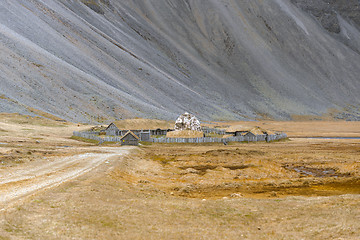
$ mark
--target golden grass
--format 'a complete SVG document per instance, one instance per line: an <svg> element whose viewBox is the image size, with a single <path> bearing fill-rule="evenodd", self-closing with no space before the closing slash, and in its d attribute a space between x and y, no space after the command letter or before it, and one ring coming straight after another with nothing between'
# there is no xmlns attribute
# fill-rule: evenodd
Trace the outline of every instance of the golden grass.
<svg viewBox="0 0 360 240"><path fill-rule="evenodd" d="M183 196L203 198L214 197L225 197L239 191L248 197L275 197L293 195L329 195L342 193L360 193L360 185L356 188L354 182L358 181L360 174L360 140L340 140L331 142L323 140L300 140L272 143L251 143L247 144L235 143L225 146L221 144L200 145L183 144L179 145L169 144L143 146L144 151L138 157L142 159L149 159L164 165L164 170L154 175L139 171L143 176L147 176L147 180L158 183L158 187L168 192ZM324 185L324 190L316 191L310 185ZM297 188L302 191L293 191ZM348 186L347 188L341 186Z"/></svg>
<svg viewBox="0 0 360 240"><path fill-rule="evenodd" d="M322 141L307 142L300 140L285 143L267 144L244 144L230 147L216 144L199 146L187 145L178 146L170 145L157 146L153 144L142 149L144 158L132 155L121 159L112 159L110 165L102 165L98 170L38 195L34 196L14 209L7 210L0 227L0 235L13 239L19 238L56 239L59 235L63 239L212 239L320 239L357 239L360 227L360 221L353 221L360 216L360 195L336 195L324 197L311 197L310 187L319 192L328 191L330 187L337 188L336 184L325 186L311 184L311 179L304 177L309 186L307 192L301 192L302 186L296 173L287 173L282 167L282 163L301 163L311 166L340 166L340 158L347 172L359 170L357 157L358 143L338 141L329 143ZM243 188L232 189L231 171L242 171L252 178L247 181L242 181ZM260 193L265 188L256 187L256 183L267 179L256 179L265 173L272 174L273 181L268 181L264 192ZM293 188L287 188L288 195L281 195L280 188L286 189L288 182L282 182L281 177L290 177L289 174L295 174L291 179ZM195 166L216 166L216 168L204 170ZM178 167L193 166L191 172ZM226 170L230 165L239 170ZM281 183L277 189L271 190L277 183ZM178 191L182 191L182 196L178 196ZM226 195L216 195L227 191ZM170 189L176 185L179 189Z"/></svg>
<svg viewBox="0 0 360 240"><path fill-rule="evenodd" d="M211 126L217 125L224 128L239 125L249 127L254 127L258 126L263 129L270 130L276 132L283 132L287 133L289 137L360 137L360 122L352 121L287 121L250 121L248 122L244 121L239 122L223 122L220 124L217 123L213 124L206 124L204 125Z"/></svg>
<svg viewBox="0 0 360 240"><path fill-rule="evenodd" d="M189 130L185 130L181 131L172 131L167 133L166 137L171 138L199 138L203 137L204 133L199 131Z"/></svg>
<svg viewBox="0 0 360 240"><path fill-rule="evenodd" d="M39 116L49 119L57 121L66 121L49 113L47 113L37 109L29 107L27 107L28 110L33 113Z"/></svg>
<svg viewBox="0 0 360 240"><path fill-rule="evenodd" d="M62 127L71 125L71 123L63 122L49 118L40 117L36 117L14 113L15 114L4 113L0 113L0 121L13 124L25 126L26 125L34 125L50 127Z"/></svg>
<svg viewBox="0 0 360 240"><path fill-rule="evenodd" d="M243 124L241 125L232 125L225 130L228 132L244 131L249 131L255 127L248 124Z"/></svg>
<svg viewBox="0 0 360 240"><path fill-rule="evenodd" d="M157 128L164 129L170 129L174 128L174 122L161 120L151 119L142 119L138 118L140 119L127 119L123 120L115 121L116 126L120 129L128 129L132 130L137 129L159 129Z"/></svg>
<svg viewBox="0 0 360 240"><path fill-rule="evenodd" d="M48 119L17 114L0 113L0 141L7 144L0 144L0 166L5 169L8 167L16 166L20 163L27 163L31 161L42 161L48 157L70 155L80 150L75 148L89 145L79 141L71 140L72 132L84 130L84 129L89 127L85 125L74 124L67 122L60 122Z"/></svg>
<svg viewBox="0 0 360 240"><path fill-rule="evenodd" d="M76 140L82 142L95 144L99 144L99 141L85 138L76 136L72 136L70 139ZM107 143L110 144L112 143Z"/></svg>

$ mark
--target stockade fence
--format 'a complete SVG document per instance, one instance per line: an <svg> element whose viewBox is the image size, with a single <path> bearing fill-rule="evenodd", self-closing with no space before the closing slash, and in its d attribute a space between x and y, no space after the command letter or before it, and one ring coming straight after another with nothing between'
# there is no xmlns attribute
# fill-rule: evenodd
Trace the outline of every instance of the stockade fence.
<svg viewBox="0 0 360 240"><path fill-rule="evenodd" d="M202 128L203 133L208 134L214 133L220 135L224 135L226 134L226 130L222 129L213 128L203 127Z"/></svg>
<svg viewBox="0 0 360 240"><path fill-rule="evenodd" d="M200 138L151 138L150 141L154 143L217 143L238 142L251 142L264 141L268 141L268 142L287 138L287 134L281 133L283 134L270 135L266 135L246 136L242 136L223 138L204 137Z"/></svg>
<svg viewBox="0 0 360 240"><path fill-rule="evenodd" d="M103 138L99 137L99 133L95 132L80 132L74 131L73 134L73 136L80 137L84 138L98 141L102 141Z"/></svg>
<svg viewBox="0 0 360 240"><path fill-rule="evenodd" d="M121 136L107 136L101 137L97 136L100 134L93 134L89 132L76 132L77 131L73 132L74 137L75 136L84 138L94 140L99 141L99 143L108 142L121 142Z"/></svg>
<svg viewBox="0 0 360 240"><path fill-rule="evenodd" d="M249 142L264 141L268 141L268 142L287 138L287 136L284 132L280 134L270 135L243 136L240 136L224 138L205 137L199 138L169 138L165 137L161 138L150 138L148 142L159 143L216 143L239 142ZM75 136L93 140L99 141L99 143L108 142L121 142L121 137L117 136L109 136L99 137L98 134L93 134L90 132L76 132L76 131L72 133Z"/></svg>

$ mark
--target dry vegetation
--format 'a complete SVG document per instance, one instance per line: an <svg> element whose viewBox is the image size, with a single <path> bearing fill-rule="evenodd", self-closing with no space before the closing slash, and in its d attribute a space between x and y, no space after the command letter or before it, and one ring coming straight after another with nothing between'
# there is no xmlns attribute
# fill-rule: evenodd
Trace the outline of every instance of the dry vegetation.
<svg viewBox="0 0 360 240"><path fill-rule="evenodd" d="M16 166L20 163L26 163L37 160L38 162L50 157L61 156L66 156L81 152L81 147L87 146L86 144L79 142L70 140L73 131L77 131L89 128L89 126L57 121L38 117L33 117L16 114L10 114L0 113L0 171L6 171L6 167L12 167Z"/></svg>
<svg viewBox="0 0 360 240"><path fill-rule="evenodd" d="M210 198L229 197L238 195L254 198L277 198L291 195L320 196L360 193L360 140L339 140L330 142L321 140L296 140L273 143L252 143L246 144L236 143L226 146L219 144L195 146L191 145L180 145L168 144L144 146L142 153L138 155L144 161L148 159L152 160L156 169L161 169L161 171L154 173L148 169L136 172L138 177L154 183L156 188L160 188L175 195L202 198Z"/></svg>
<svg viewBox="0 0 360 240"><path fill-rule="evenodd" d="M244 128L250 128L258 126L264 129L273 131L277 132L286 132L289 137L360 137L360 126L359 122L349 121L280 121L262 121L260 122L255 121L251 122L230 122L212 123L204 124L211 127L227 128L227 127L239 125L244 126Z"/></svg>
<svg viewBox="0 0 360 240"><path fill-rule="evenodd" d="M242 239L359 239L360 229L360 139L336 140L295 138L273 143L234 143L226 146L221 144L159 144L143 145L130 156L112 158L95 170L51 189L34 194L0 211L0 239ZM55 157L74 154L91 145L69 139L73 130L82 129L87 127L41 119L2 114L0 124L0 145L1 157L9 157L1 167L0 172L28 166L26 161L41 162L47 151ZM353 123L342 131L354 137L360 124ZM301 123L283 123L296 133L301 133ZM337 133L342 125L335 122L333 126L328 127L332 134ZM319 125L314 134L327 135L320 123L314 123ZM272 125L276 131L280 123L257 122L257 125ZM100 152L102 147L93 146L93 150ZM22 164L15 163L15 159L22 159ZM303 123L305 133L308 123Z"/></svg>
<svg viewBox="0 0 360 240"><path fill-rule="evenodd" d="M159 129L157 128L164 129L174 128L174 122L166 121L162 120L148 119L144 119L138 118L136 119L130 119L120 120L115 122L117 127L121 129L132 129L130 130L137 129Z"/></svg>
<svg viewBox="0 0 360 240"><path fill-rule="evenodd" d="M189 130L183 130L181 131L172 131L167 133L166 136L166 137L173 138L200 138L204 136L204 133L199 131Z"/></svg>

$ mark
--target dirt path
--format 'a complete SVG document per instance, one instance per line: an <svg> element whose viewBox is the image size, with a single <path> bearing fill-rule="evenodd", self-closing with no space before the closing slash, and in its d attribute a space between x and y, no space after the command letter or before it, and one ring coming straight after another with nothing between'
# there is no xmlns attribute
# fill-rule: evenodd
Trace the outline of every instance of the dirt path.
<svg viewBox="0 0 360 240"><path fill-rule="evenodd" d="M42 190L58 185L68 180L75 178L92 170L113 157L127 154L132 148L130 147L123 147L119 148L101 148L105 153L88 153L67 157L57 158L53 161L44 163L40 165L32 164L15 169L8 169L5 171L0 171L0 209L3 209L11 203L36 192Z"/></svg>

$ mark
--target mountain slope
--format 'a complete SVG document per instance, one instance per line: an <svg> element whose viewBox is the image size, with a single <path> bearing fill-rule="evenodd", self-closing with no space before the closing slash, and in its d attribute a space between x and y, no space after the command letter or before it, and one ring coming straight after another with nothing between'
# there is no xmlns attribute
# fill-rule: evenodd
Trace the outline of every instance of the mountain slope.
<svg viewBox="0 0 360 240"><path fill-rule="evenodd" d="M29 112L28 106L72 121L93 122L116 118L140 117L170 119L187 110L204 119L240 119L266 116L278 119L290 119L292 115L322 115L330 111L337 112L339 118L359 119L359 93L360 88L360 29L355 14L336 14L339 30L332 31L306 1L275 0L271 1L251 0L246 1L234 0L149 0L145 1L87 0L80 1L64 0L2 0L0 4L0 96L0 111ZM320 13L327 11L320 0L315 5ZM337 2L330 3L336 11Z"/></svg>

